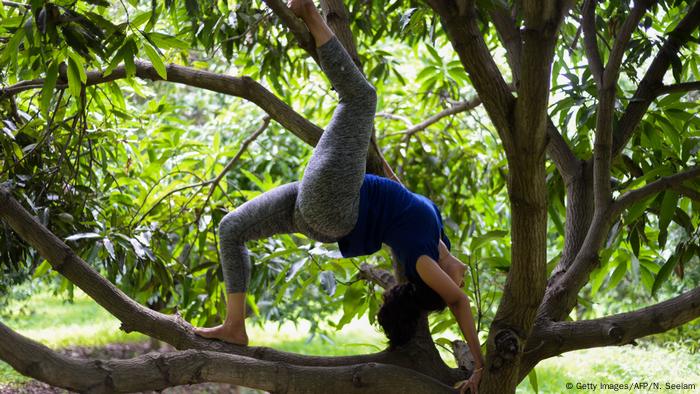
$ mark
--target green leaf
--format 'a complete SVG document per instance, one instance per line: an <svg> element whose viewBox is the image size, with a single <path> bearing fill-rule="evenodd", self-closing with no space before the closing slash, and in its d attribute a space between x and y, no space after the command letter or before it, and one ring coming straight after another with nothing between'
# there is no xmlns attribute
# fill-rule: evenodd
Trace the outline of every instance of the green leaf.
<svg viewBox="0 0 700 394"><path fill-rule="evenodd" d="M674 253L665 263L661 268L655 277L651 292L654 296L656 292L669 277L671 273L679 261L678 254Z"/></svg>
<svg viewBox="0 0 700 394"><path fill-rule="evenodd" d="M503 230L494 230L486 233L477 237L473 238L469 249L473 252L488 242L492 240L502 238L508 234L508 232Z"/></svg>
<svg viewBox="0 0 700 394"><path fill-rule="evenodd" d="M81 96L82 85L80 77L80 71L76 63L73 58L68 58L68 65L67 74L68 78L69 90L73 96L77 98Z"/></svg>
<svg viewBox="0 0 700 394"><path fill-rule="evenodd" d="M74 52L69 50L68 53L70 59L74 61L79 74L80 81L84 84L87 82L87 78L83 61L81 57L77 54Z"/></svg>
<svg viewBox="0 0 700 394"><path fill-rule="evenodd" d="M668 233L668 226L675 212L679 198L678 193L671 191L666 191L662 200L659 216L659 233L658 240L660 249L665 246L666 240Z"/></svg>
<svg viewBox="0 0 700 394"><path fill-rule="evenodd" d="M439 345L445 346L446 348L451 349L452 347L452 341L446 338L442 337L438 338L434 341L434 342Z"/></svg>
<svg viewBox="0 0 700 394"><path fill-rule="evenodd" d="M255 297L251 294L247 294L246 299L247 299L247 303L250 308L253 312L256 317L260 317L260 312L258 307L255 301Z"/></svg>
<svg viewBox="0 0 700 394"><path fill-rule="evenodd" d="M631 230L629 240L633 252L635 256L639 257L640 245L640 241L639 236L638 229L636 226Z"/></svg>
<svg viewBox="0 0 700 394"><path fill-rule="evenodd" d="M53 97L58 74L58 62L55 60L51 62L48 68L42 89L41 94L40 109L44 118L48 118L48 111L52 97Z"/></svg>
<svg viewBox="0 0 700 394"><path fill-rule="evenodd" d="M173 48L178 49L189 49L189 45L183 41L175 37L165 34L156 32L152 32L147 34L148 38L153 41L158 48L165 49Z"/></svg>
<svg viewBox="0 0 700 394"><path fill-rule="evenodd" d="M150 60L159 76L165 80L167 80L167 74L166 67L161 57L150 43L144 41L143 48L147 56Z"/></svg>
<svg viewBox="0 0 700 394"><path fill-rule="evenodd" d="M443 332L444 331L448 328L456 324L456 320L451 316L450 316L445 319L441 321L440 321L431 328L431 335Z"/></svg>
<svg viewBox="0 0 700 394"><path fill-rule="evenodd" d="M430 44L426 44L426 47L431 56L434 58L435 62L439 65L443 64L443 61L441 57L438 53L436 49L432 46Z"/></svg>
<svg viewBox="0 0 700 394"><path fill-rule="evenodd" d="M10 40L8 42L3 50L0 54L0 65L4 64L10 59L16 57L19 50L19 46L23 39L25 35L25 29L17 29L17 30Z"/></svg>
<svg viewBox="0 0 700 394"><path fill-rule="evenodd" d="M103 238L103 244L108 253L112 259L116 259L116 257L114 247L112 243L107 237Z"/></svg>
<svg viewBox="0 0 700 394"><path fill-rule="evenodd" d="M534 368L528 373L528 377L529 383L533 390L537 393L539 392L538 389L538 383L536 369Z"/></svg>
<svg viewBox="0 0 700 394"><path fill-rule="evenodd" d="M129 38L124 45L123 59L127 77L133 77L136 73L136 69L134 61L137 54L138 50L134 41L133 38Z"/></svg>
<svg viewBox="0 0 700 394"><path fill-rule="evenodd" d="M612 275L607 285L607 289L614 289L627 272L627 260L621 260Z"/></svg>
<svg viewBox="0 0 700 394"><path fill-rule="evenodd" d="M36 268L32 276L32 278L37 278L43 275L51 268L51 264L46 260L43 260L41 264Z"/></svg>

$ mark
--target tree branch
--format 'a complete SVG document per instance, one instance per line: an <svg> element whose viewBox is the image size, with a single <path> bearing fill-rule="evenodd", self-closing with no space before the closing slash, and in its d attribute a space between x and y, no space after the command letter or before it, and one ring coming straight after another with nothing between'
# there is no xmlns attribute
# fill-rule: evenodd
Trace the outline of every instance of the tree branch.
<svg viewBox="0 0 700 394"><path fill-rule="evenodd" d="M548 139L547 148L547 154L554 163L563 180L567 183L571 181L581 170L582 161L578 159L564 139L559 131L550 118L548 116L547 123L547 135Z"/></svg>
<svg viewBox="0 0 700 394"><path fill-rule="evenodd" d="M316 50L315 42L302 20L295 15L286 5L282 0L263 0L266 5L280 18L284 25L288 27L298 41L300 46L318 63L319 59Z"/></svg>
<svg viewBox="0 0 700 394"><path fill-rule="evenodd" d="M655 0L638 0L634 2L634 6L625 20L621 28L616 37L604 71L603 82L603 86L611 86L617 83L619 71L623 56L628 43L633 32L637 27L641 19L646 13L647 9L651 7L655 2Z"/></svg>
<svg viewBox="0 0 700 394"><path fill-rule="evenodd" d="M595 8L597 1L595 0L585 0L585 1L582 7L582 21L581 23L584 35L584 47L588 61L589 66L592 74L595 79L597 85L600 87L603 81L603 66L597 42L595 22Z"/></svg>
<svg viewBox="0 0 700 394"><path fill-rule="evenodd" d="M312 146L316 144L322 133L322 129L305 119L263 86L249 77L235 77L173 64L169 64L166 68L167 72L167 82L177 83L237 97L243 98L256 104L284 127ZM113 70L111 74L106 75L101 71L88 71L85 86L92 86L126 78L126 71L124 66L119 66ZM29 81L24 81L0 90L0 96L11 95L27 90L43 87L43 78ZM135 60L137 77L154 81L163 81L151 63L139 60ZM65 81L64 76L60 77Z"/></svg>
<svg viewBox="0 0 700 394"><path fill-rule="evenodd" d="M505 3L494 2L490 8L489 13L493 22L499 37L506 51L508 60L513 77L513 83L516 87L520 78L520 63L522 55L522 37L514 19L511 15L509 10L506 8Z"/></svg>
<svg viewBox="0 0 700 394"><path fill-rule="evenodd" d="M388 289L394 286L397 282L394 276L391 272L381 269L366 263L362 263L360 266L360 277L366 280L368 280L376 284L385 289Z"/></svg>
<svg viewBox="0 0 700 394"><path fill-rule="evenodd" d="M476 97L469 100L462 101L455 104L451 107L443 110L435 114L415 125L406 117L392 114L378 113L377 116L380 116L395 120L399 120L407 124L408 128L400 131L388 134L388 136L402 134L406 136L411 136L422 131L446 117L454 115L463 112L469 111L479 106L481 103L480 98Z"/></svg>
<svg viewBox="0 0 700 394"><path fill-rule="evenodd" d="M513 18L510 14L508 9L500 3L496 2L490 10L490 14L502 43L506 50L507 57L512 71L514 80L513 84L516 90L520 79L520 72L522 52L522 38ZM565 182L570 182L580 171L581 161L576 157L571 149L562 136L560 132L548 116L547 123L547 154L554 163Z"/></svg>
<svg viewBox="0 0 700 394"><path fill-rule="evenodd" d="M250 77L235 77L173 64L169 64L165 67L167 71L167 82L182 84L245 99L257 105L273 119L302 140L314 147L323 132L321 128L312 123L295 111L266 88ZM124 66L118 66L106 77L102 71L88 71L85 86L91 86L126 78L126 71ZM43 87L43 77L29 81L24 81L5 88L0 88L0 98L28 90ZM137 77L154 81L164 81L158 74L151 63L135 59L136 73ZM368 162L368 167L372 169L381 168L381 160L376 149L369 149ZM68 85L57 84L57 89ZM61 83L66 82L63 74Z"/></svg>
<svg viewBox="0 0 700 394"><path fill-rule="evenodd" d="M224 168L216 177L211 180L209 191L202 205L202 209L198 210L193 223L198 223L204 211L204 209L208 204L216 188L225 175L226 175L246 150L250 144L262 134L268 127L270 120L270 116L265 116L263 119L263 123L259 126L257 130L242 142L235 156L226 164Z"/></svg>
<svg viewBox="0 0 700 394"><path fill-rule="evenodd" d="M626 193L610 204L606 210L596 212L580 249L568 270L563 273L558 280L553 282L548 289L538 313L538 326L544 321L563 319L575 304L577 294L587 281L591 271L596 267L599 260L598 253L604 242L611 225L627 207L652 195L668 188L681 185L685 181L700 177L700 167L696 166L683 172L659 179L640 188Z"/></svg>
<svg viewBox="0 0 700 394"><path fill-rule="evenodd" d="M619 126L614 134L612 155L615 157L620 154L631 137L652 101L658 96L657 91L662 84L663 78L672 60L681 48L689 39L700 23L700 1L696 1L688 13L668 35L656 56L647 70L635 93L624 112L619 122Z"/></svg>
<svg viewBox="0 0 700 394"><path fill-rule="evenodd" d="M355 40L349 25L349 14L347 8L342 0L321 0L320 4L322 12L327 23L336 36L346 49L353 61L362 72L362 65L359 58Z"/></svg>
<svg viewBox="0 0 700 394"><path fill-rule="evenodd" d="M675 186L680 186L682 182L700 177L700 166L695 166L685 171L669 176L661 178L644 186L626 193L621 196L615 201L611 207L611 215L615 217L622 213L626 209L635 203L643 200L659 192Z"/></svg>
<svg viewBox="0 0 700 394"><path fill-rule="evenodd" d="M671 299L631 312L623 313L592 320L552 322L533 331L528 341L529 353L527 349L520 374L522 378L541 360L569 351L588 348L615 345L622 345L632 343L636 339L649 335L663 332L686 323L700 316L700 286Z"/></svg>
<svg viewBox="0 0 700 394"><path fill-rule="evenodd" d="M56 386L79 392L109 392L124 393L148 390L160 390L169 387L207 382L227 383L260 389L272 392L297 393L313 393L346 392L352 389L370 393L396 393L396 382L401 382L402 392L419 393L431 392L454 393L452 388L434 379L407 369L391 365L371 363L332 367L291 365L278 362L260 360L248 357L194 349L164 353L151 353L130 359L90 360L69 357L58 353L45 346L19 335L0 322L0 357L21 373Z"/></svg>
<svg viewBox="0 0 700 394"><path fill-rule="evenodd" d="M686 92L700 90L700 81L695 81L691 82L686 82L668 85L663 85L656 90L656 96L673 93Z"/></svg>
<svg viewBox="0 0 700 394"><path fill-rule="evenodd" d="M677 192L697 202L700 202L700 191L697 190L692 188L681 185L675 185L670 188Z"/></svg>

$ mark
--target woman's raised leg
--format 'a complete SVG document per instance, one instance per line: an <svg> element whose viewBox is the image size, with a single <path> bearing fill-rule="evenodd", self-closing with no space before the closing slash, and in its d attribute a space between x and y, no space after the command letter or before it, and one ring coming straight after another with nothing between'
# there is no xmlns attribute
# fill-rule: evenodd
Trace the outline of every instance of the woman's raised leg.
<svg viewBox="0 0 700 394"><path fill-rule="evenodd" d="M295 216L299 222L304 221L317 232L338 239L352 230L356 222L359 204L359 192L364 179L367 154L376 107L376 93L374 88L364 77L338 39L333 35L311 0L292 0L289 4L293 11L305 21L316 42L320 65L338 94L339 102L330 121L316 147L301 181Z"/></svg>

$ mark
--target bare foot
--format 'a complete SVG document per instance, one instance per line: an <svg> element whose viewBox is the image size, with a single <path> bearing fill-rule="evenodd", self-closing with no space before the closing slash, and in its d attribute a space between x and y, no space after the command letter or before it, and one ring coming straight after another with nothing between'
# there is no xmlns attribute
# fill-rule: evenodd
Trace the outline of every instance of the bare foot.
<svg viewBox="0 0 700 394"><path fill-rule="evenodd" d="M193 329L196 334L206 338L217 339L227 342L240 345L247 346L249 341L245 330L245 326L235 327L224 325L219 325L219 326L207 328L202 327Z"/></svg>
<svg viewBox="0 0 700 394"><path fill-rule="evenodd" d="M311 11L316 10L313 0L288 0L287 5L297 17L304 17L307 13Z"/></svg>

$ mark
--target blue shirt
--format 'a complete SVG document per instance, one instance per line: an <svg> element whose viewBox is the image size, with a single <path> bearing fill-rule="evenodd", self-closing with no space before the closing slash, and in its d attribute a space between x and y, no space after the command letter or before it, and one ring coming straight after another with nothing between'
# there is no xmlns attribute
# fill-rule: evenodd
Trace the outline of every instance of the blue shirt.
<svg viewBox="0 0 700 394"><path fill-rule="evenodd" d="M390 246L396 254L407 278L414 283L422 282L416 270L417 259L422 255L426 255L437 261L439 257L439 242L441 238L449 250L451 246L449 239L445 236L440 211L432 201L421 195L410 191L397 182L378 176L367 174L361 187L358 220L353 230L338 241L341 254L345 257L369 255L379 250L384 243Z"/></svg>

